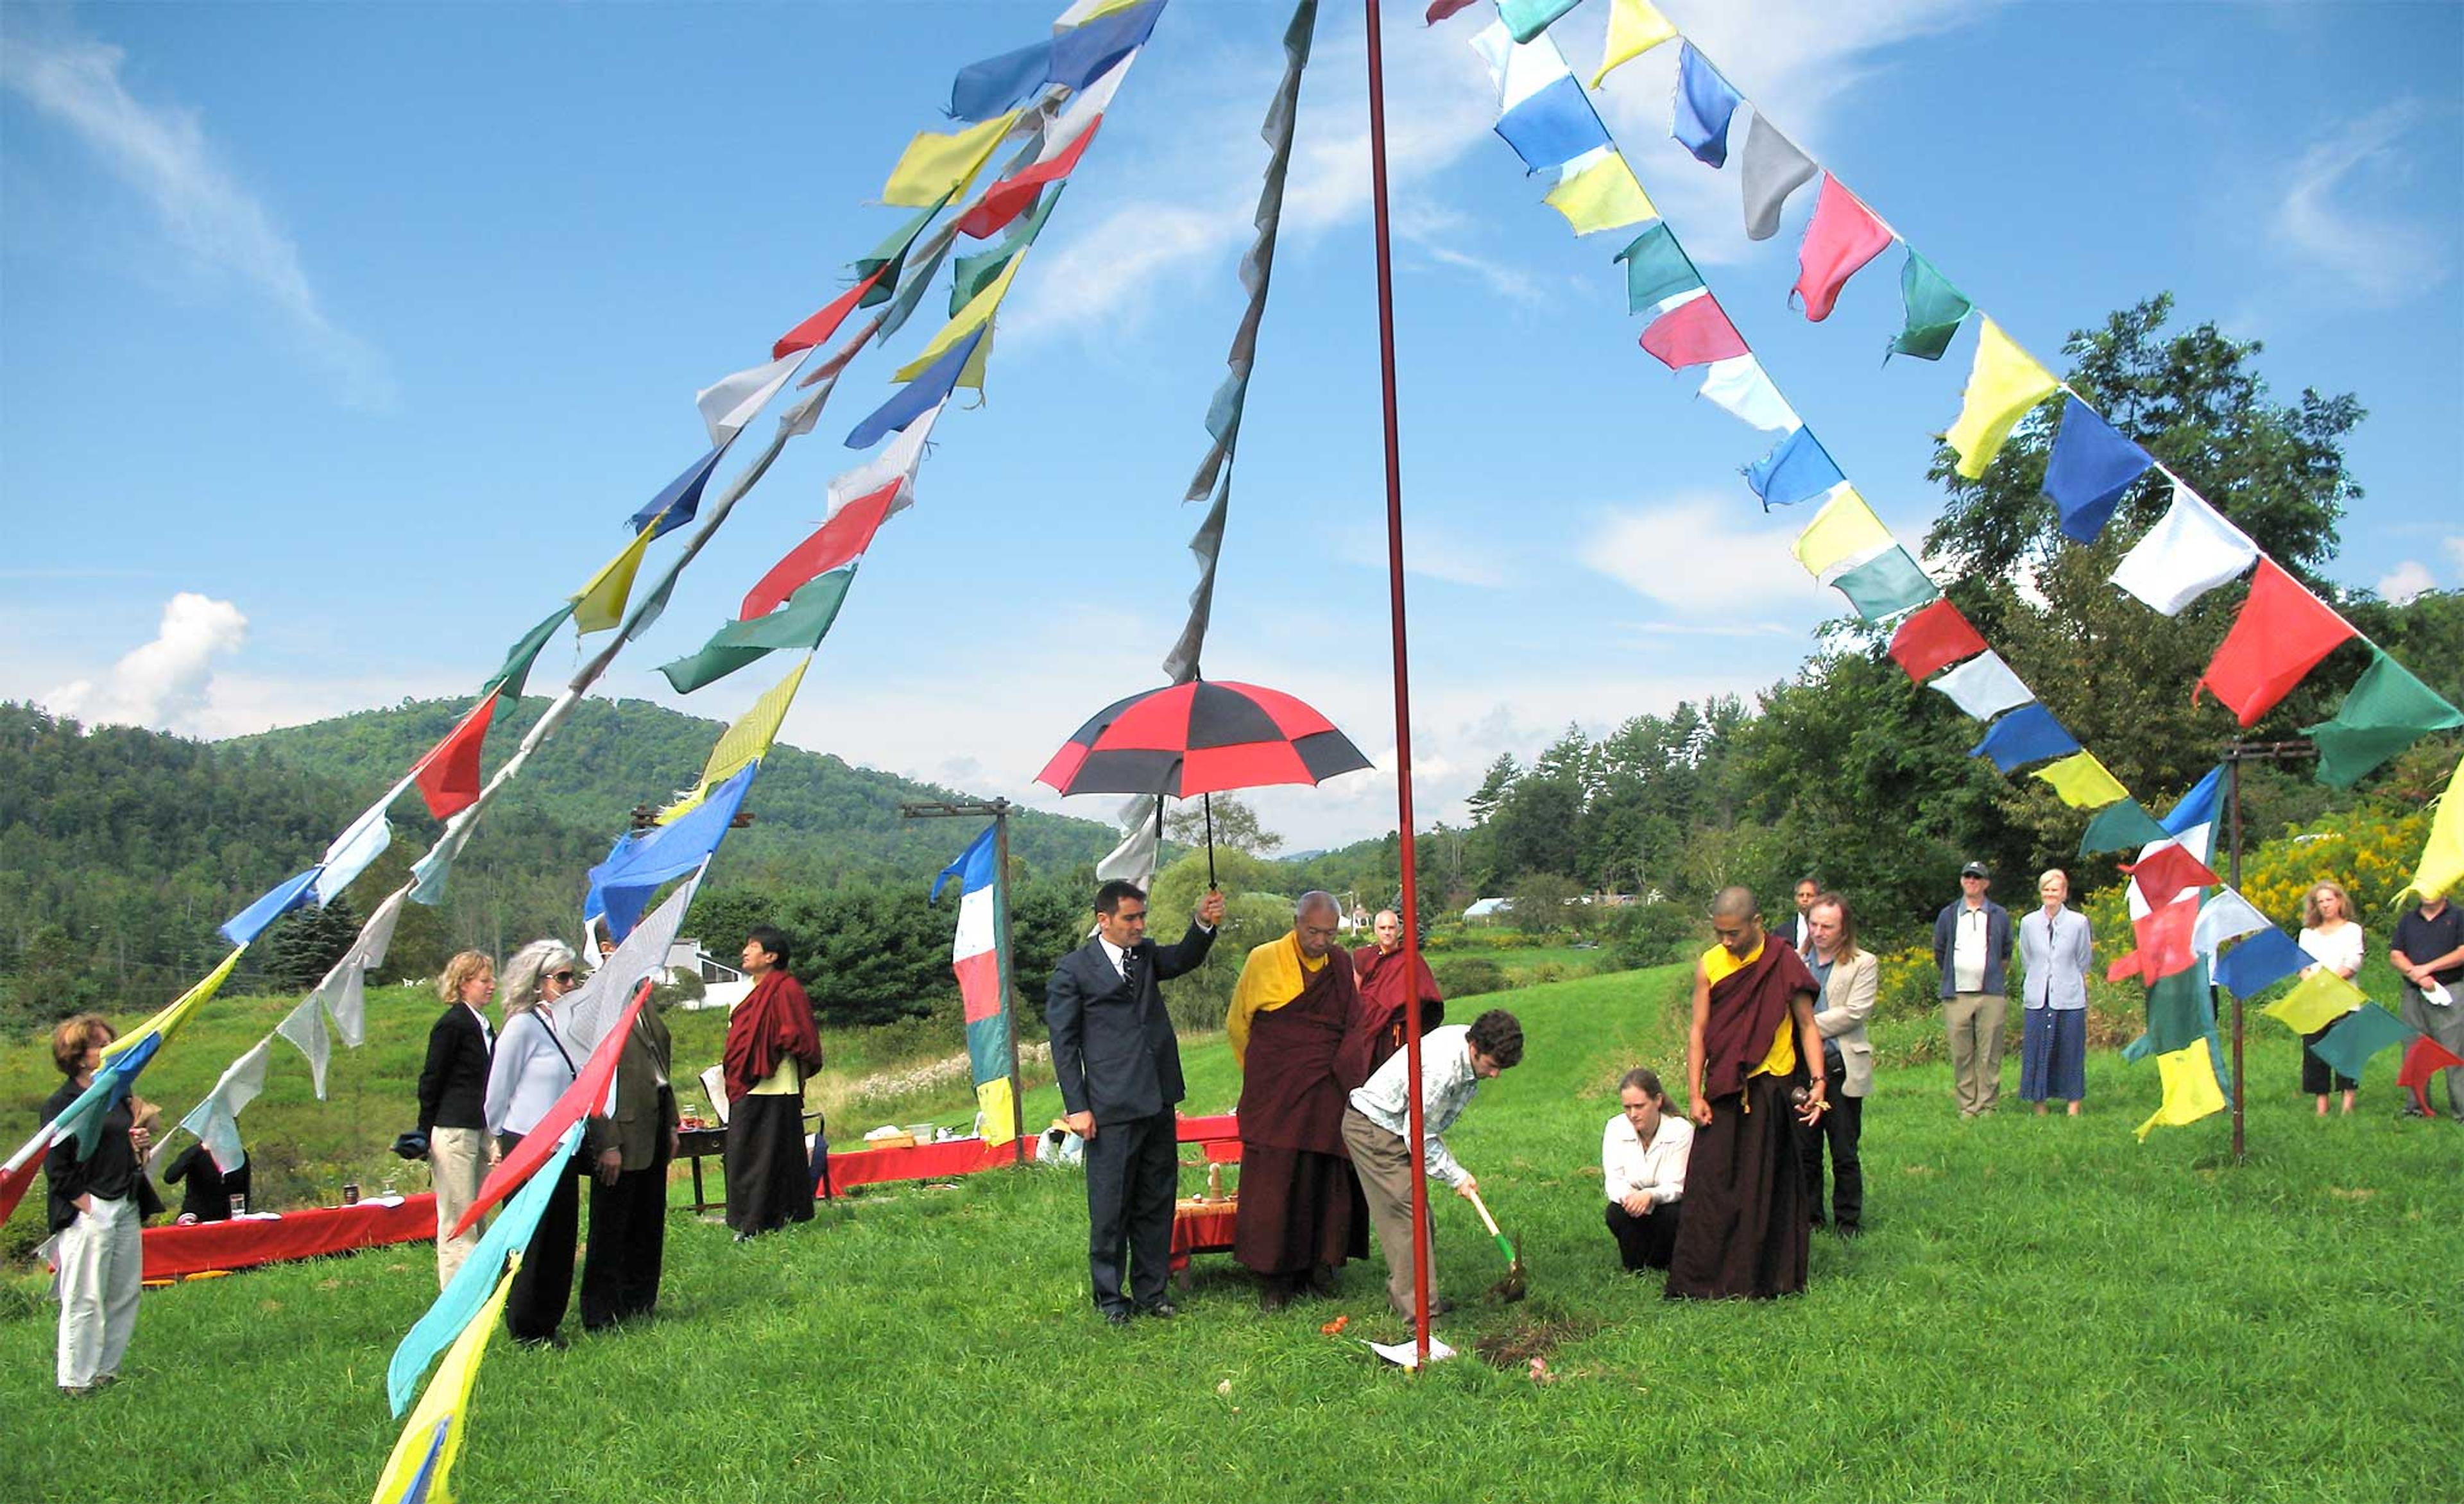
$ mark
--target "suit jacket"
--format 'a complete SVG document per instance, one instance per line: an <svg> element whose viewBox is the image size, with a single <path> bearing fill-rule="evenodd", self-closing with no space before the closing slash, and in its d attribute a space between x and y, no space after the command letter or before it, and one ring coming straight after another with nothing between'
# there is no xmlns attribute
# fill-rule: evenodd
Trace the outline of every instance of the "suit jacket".
<svg viewBox="0 0 2464 1504"><path fill-rule="evenodd" d="M418 1082L418 1130L425 1137L438 1126L485 1130L485 1097L491 1064L490 1045L480 1021L467 1006L451 1004L430 1029L425 1064Z"/></svg>
<svg viewBox="0 0 2464 1504"><path fill-rule="evenodd" d="M645 1004L624 1046L615 1077L615 1111L612 1117L591 1117L587 1129L586 1151L593 1159L609 1147L619 1148L624 1171L649 1169L664 1147L667 1134L681 1119L672 1087L659 1084L671 1078L672 1046L669 1028L653 1006Z"/></svg>
<svg viewBox="0 0 2464 1504"><path fill-rule="evenodd" d="M1817 1003L1815 1020L1818 1035L1838 1047L1840 1078L1831 1095L1861 1098L1870 1091L1873 1058L1865 1025L1876 1005L1879 983L1879 960L1873 953L1859 949L1854 955L1836 962Z"/></svg>
<svg viewBox="0 0 2464 1504"><path fill-rule="evenodd" d="M1168 948L1143 939L1132 953L1137 958L1135 987L1123 981L1098 938L1063 958L1047 985L1046 1018L1056 1076L1067 1113L1091 1112L1098 1126L1156 1116L1183 1099L1185 1090L1176 1034L1156 984L1197 968L1210 949L1215 933L1193 923L1181 941Z"/></svg>

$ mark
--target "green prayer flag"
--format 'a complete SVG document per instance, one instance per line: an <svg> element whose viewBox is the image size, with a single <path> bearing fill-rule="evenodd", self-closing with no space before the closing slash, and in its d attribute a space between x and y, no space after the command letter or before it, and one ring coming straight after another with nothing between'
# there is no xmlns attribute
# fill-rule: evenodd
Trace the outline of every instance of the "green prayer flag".
<svg viewBox="0 0 2464 1504"><path fill-rule="evenodd" d="M820 576L798 588L780 608L757 619L728 623L698 652L661 666L660 671L678 693L691 693L734 672L776 650L817 647L836 619L856 568L851 564Z"/></svg>
<svg viewBox="0 0 2464 1504"><path fill-rule="evenodd" d="M1614 258L1626 264L1630 313L1639 314L1672 295L1705 285L1703 278L1663 220L1657 221L1646 230Z"/></svg>
<svg viewBox="0 0 2464 1504"><path fill-rule="evenodd" d="M954 317L999 276L1012 257L1036 239L1067 184L1055 183L1043 191L1035 208L1020 219L1000 242L975 254L959 256L955 260L950 313Z"/></svg>
<svg viewBox="0 0 2464 1504"><path fill-rule="evenodd" d="M2318 780L2339 789L2346 789L2425 734L2464 725L2464 715L2388 655L2374 649L2373 661L2348 692L2332 719L2300 729L2318 744Z"/></svg>
<svg viewBox="0 0 2464 1504"><path fill-rule="evenodd" d="M573 614L574 605L568 600L556 611L530 630L510 651L503 664L483 689L497 688L505 701L518 699L523 693L527 678L537 657L557 629Z"/></svg>
<svg viewBox="0 0 2464 1504"><path fill-rule="evenodd" d="M1869 623L1878 623L1915 608L1939 596L1941 592L1903 547L1897 546L1839 575L1831 583L1846 595L1859 615Z"/></svg>
<svg viewBox="0 0 2464 1504"><path fill-rule="evenodd" d="M884 274L859 301L858 307L871 307L887 301L895 294L901 277L904 260L915 239L949 202L950 192L920 210L870 253L854 263L855 274L859 281L885 267Z"/></svg>
<svg viewBox="0 0 2464 1504"><path fill-rule="evenodd" d="M1973 304L1911 246L1902 276L1905 327L1889 344L1889 351L1930 361L1940 360Z"/></svg>
<svg viewBox="0 0 2464 1504"><path fill-rule="evenodd" d="M2207 967L2199 963L2157 982L2147 988L2147 1040L2152 1053L2167 1054L2191 1046L2214 1026Z"/></svg>
<svg viewBox="0 0 2464 1504"><path fill-rule="evenodd" d="M1574 8L1580 0L1498 0L1498 17L1518 43L1529 43L1556 20Z"/></svg>
<svg viewBox="0 0 2464 1504"><path fill-rule="evenodd" d="M2083 859L2100 852L2133 849L2154 841L2168 839L2168 833L2133 797L2099 809L2089 823L2079 844L2078 855Z"/></svg>

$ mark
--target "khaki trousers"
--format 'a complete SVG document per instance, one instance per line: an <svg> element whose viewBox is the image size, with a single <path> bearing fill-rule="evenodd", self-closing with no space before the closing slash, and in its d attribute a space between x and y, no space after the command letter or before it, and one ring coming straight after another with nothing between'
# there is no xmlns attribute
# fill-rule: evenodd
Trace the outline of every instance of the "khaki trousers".
<svg viewBox="0 0 2464 1504"><path fill-rule="evenodd" d="M116 1375L131 1338L142 1289L142 1220L133 1197L118 1200L91 1196L92 1211L79 1212L59 1236L57 1250L57 1289L61 1306L56 1353L56 1382L62 1388L82 1389Z"/></svg>
<svg viewBox="0 0 2464 1504"><path fill-rule="evenodd" d="M430 1131L429 1159L437 1214L436 1256L440 1291L450 1283L483 1233L484 1219L456 1237L449 1233L477 1197L488 1169L485 1130L438 1126Z"/></svg>
<svg viewBox="0 0 2464 1504"><path fill-rule="evenodd" d="M1415 1290L1410 1272L1413 1237L1412 1200L1412 1159L1401 1137L1385 1130L1353 1107L1347 1105L1342 1123L1343 1137L1369 1207L1375 1241L1389 1268L1387 1291L1392 1307L1407 1314L1415 1309ZM1434 1307L1437 1297L1433 1233L1426 1242L1429 1298ZM1441 1186L1434 1179L1429 1184L1432 1197Z"/></svg>
<svg viewBox="0 0 2464 1504"><path fill-rule="evenodd" d="M2007 996L1981 992L1959 992L1945 1003L1957 1104L1963 1118L1992 1112L1997 1102L2007 1013Z"/></svg>

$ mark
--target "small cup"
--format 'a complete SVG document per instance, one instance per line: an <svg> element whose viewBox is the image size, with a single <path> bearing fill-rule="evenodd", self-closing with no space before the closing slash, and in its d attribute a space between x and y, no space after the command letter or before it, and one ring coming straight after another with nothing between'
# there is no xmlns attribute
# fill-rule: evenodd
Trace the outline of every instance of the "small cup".
<svg viewBox="0 0 2464 1504"><path fill-rule="evenodd" d="M245 1192L236 1192L230 1195L229 1204L231 1216L238 1217L248 1215L248 1198Z"/></svg>
<svg viewBox="0 0 2464 1504"><path fill-rule="evenodd" d="M357 1205L361 1196L361 1188L355 1181L344 1184L342 1188L342 1205Z"/></svg>

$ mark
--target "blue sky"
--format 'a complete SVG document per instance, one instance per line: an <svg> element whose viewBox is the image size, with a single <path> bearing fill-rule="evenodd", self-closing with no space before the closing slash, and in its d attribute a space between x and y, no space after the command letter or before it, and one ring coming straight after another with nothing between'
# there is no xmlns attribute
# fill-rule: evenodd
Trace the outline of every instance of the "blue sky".
<svg viewBox="0 0 2464 1504"><path fill-rule="evenodd" d="M873 202L908 137L937 125L957 68L1038 36L1061 0L1040 4L5 7L0 21L0 696L215 736L477 687L511 642L625 542L624 520L705 445L693 392L759 360L903 213ZM1663 8L1777 124L1857 190L2017 339L2056 365L2066 333L2155 290L2251 339L2279 392L2355 390L2372 412L2347 452L2367 496L2345 521L2342 583L2394 590L2464 585L2464 516L2450 456L2464 412L2464 9L2452 5L2005 5L1962 0L1669 0ZM1480 11L1424 31L1415 6L1386 9L1419 808L1453 819L1489 759L1714 692L1749 692L1788 674L1838 608L1788 557L1798 518L1764 519L1735 471L1768 444L1636 349L1612 234L1574 239L1490 126L1495 96L1468 43ZM1191 581L1183 492L1242 299L1234 275L1264 155L1255 129L1281 65L1279 0L1175 0L1004 307L983 409L944 414L912 510L885 529L787 726L787 741L875 766L1058 807L1027 781L1086 713L1158 675ZM1207 672L1305 696L1393 765L1360 11L1335 2L1320 20L1278 269L1242 446ZM1743 239L1735 185L1667 141L1673 46L1612 75L1601 106L1645 185L1783 388L1886 520L1913 543L1939 504L1921 474L1957 406L1973 335L1938 365L1878 357L1899 321L1895 251L1865 271L1819 326L1785 307L1810 189L1771 242ZM816 434L792 444L604 688L730 718L777 675L758 668L679 699L651 669L700 645L757 576L819 520L844 434L935 326L938 301L852 368ZM1294 847L1328 846L1392 828L1392 777L1381 772L1258 799ZM1590 0L1553 33L1587 77L1608 8Z"/></svg>

